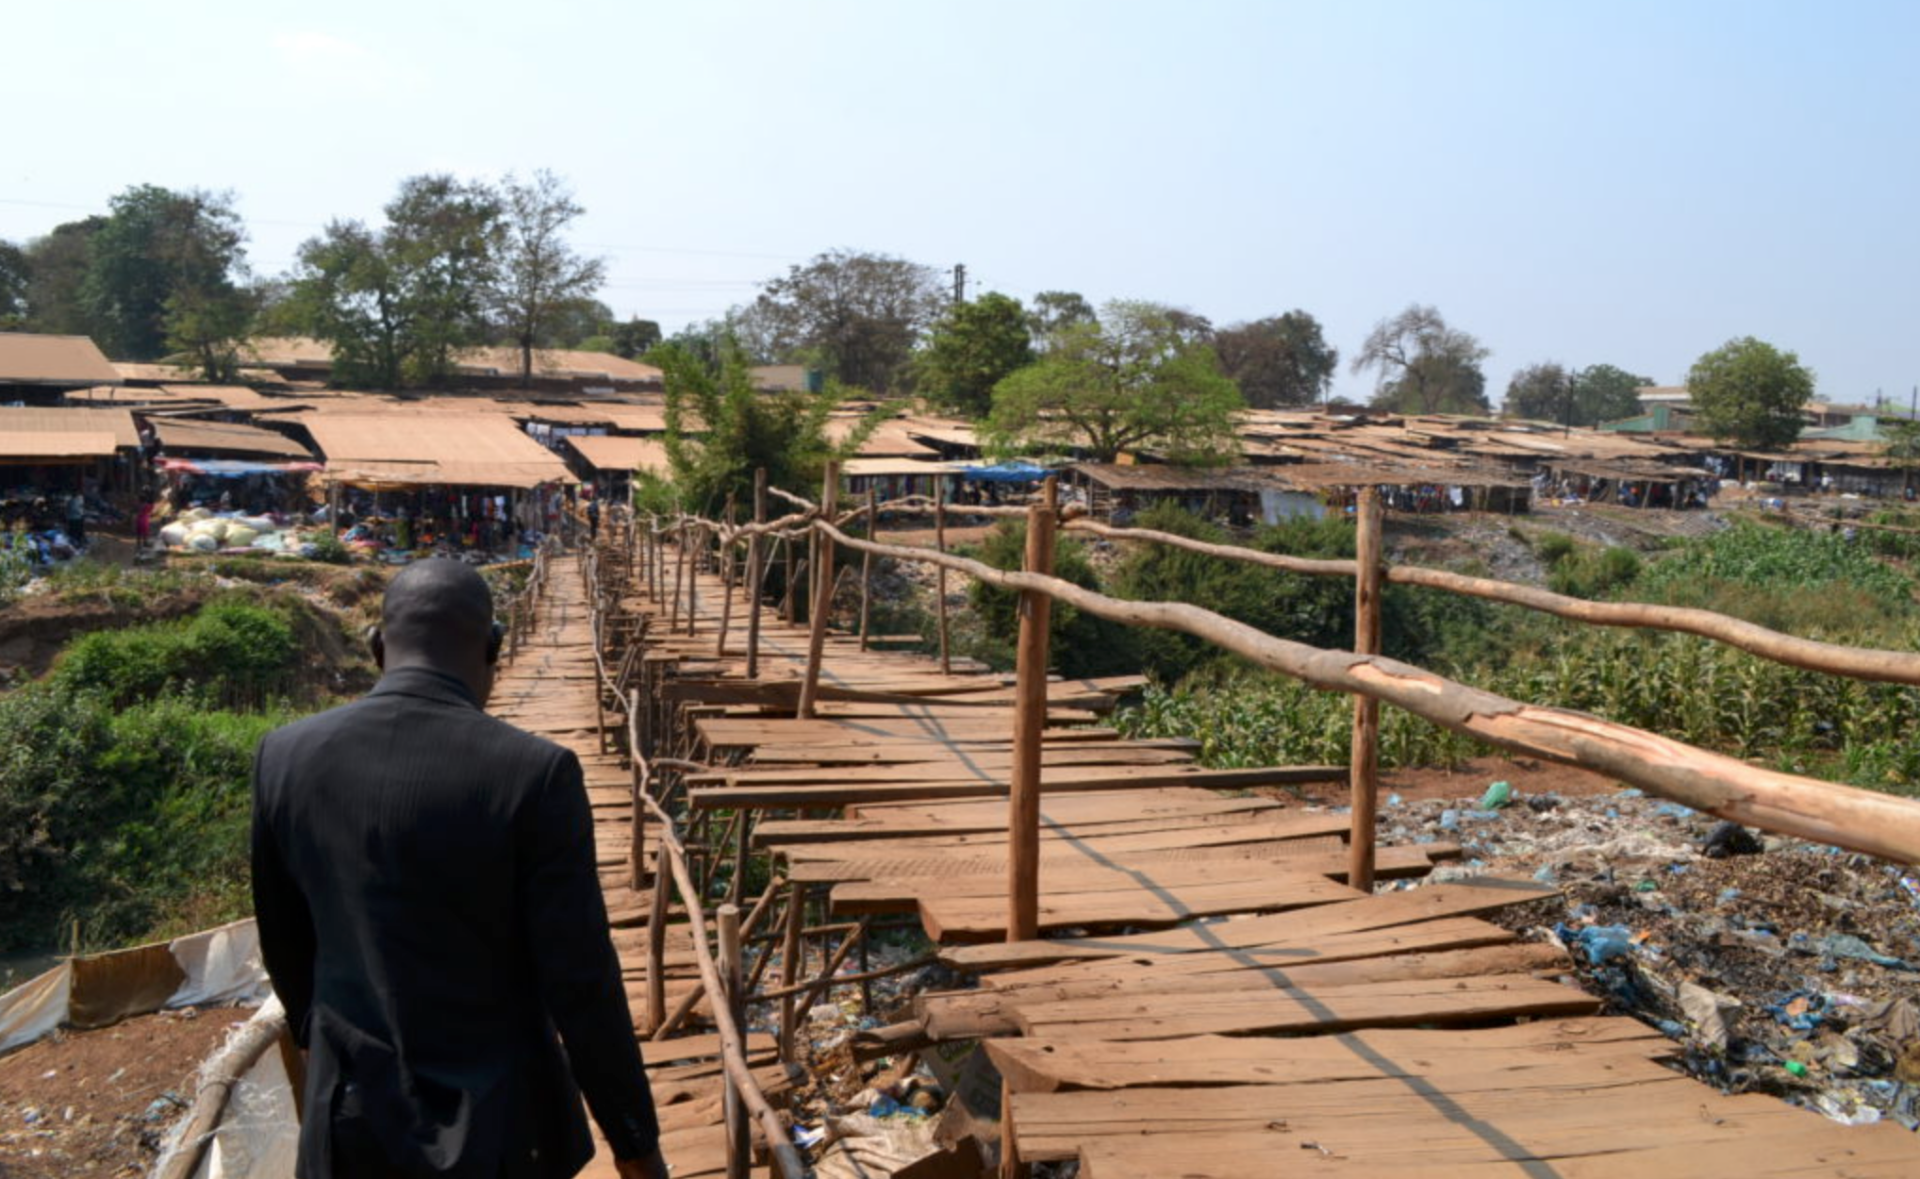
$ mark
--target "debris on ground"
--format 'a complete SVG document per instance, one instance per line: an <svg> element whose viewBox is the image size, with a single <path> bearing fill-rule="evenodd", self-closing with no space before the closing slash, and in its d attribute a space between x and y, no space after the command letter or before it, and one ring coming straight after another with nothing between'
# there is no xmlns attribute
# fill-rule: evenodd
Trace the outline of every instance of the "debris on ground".
<svg viewBox="0 0 1920 1179"><path fill-rule="evenodd" d="M1433 881L1517 869L1562 889L1562 897L1506 911L1492 918L1533 938L1564 943L1585 986L1607 999L1615 1012L1636 1016L1682 1044L1685 1071L1725 1091L1769 1093L1851 1125L1885 1120L1920 1129L1920 875L1865 855L1756 832L1632 790L1586 797L1513 794L1498 810L1479 806L1495 794L1382 805L1382 843L1459 842L1463 858L1434 872Z"/></svg>

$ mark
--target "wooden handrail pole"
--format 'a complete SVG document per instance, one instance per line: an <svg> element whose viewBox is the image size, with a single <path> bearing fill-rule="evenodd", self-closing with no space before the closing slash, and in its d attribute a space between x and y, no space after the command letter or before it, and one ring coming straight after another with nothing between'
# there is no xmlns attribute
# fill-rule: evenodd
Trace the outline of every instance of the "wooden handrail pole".
<svg viewBox="0 0 1920 1179"><path fill-rule="evenodd" d="M746 594L748 607L746 665L745 672L747 679L757 679L759 672L759 643L761 619L761 605L760 596L764 571L762 538L759 531L750 534L748 541L748 568ZM765 468L757 468L754 477L753 521L757 525L765 525L767 512L767 478Z"/></svg>
<svg viewBox="0 0 1920 1179"><path fill-rule="evenodd" d="M872 594L873 554L869 552L862 555L860 591L859 639L861 651L869 650L870 603ZM867 532L869 539L877 539L877 490L870 481L867 493Z"/></svg>
<svg viewBox="0 0 1920 1179"><path fill-rule="evenodd" d="M1007 935L1009 941L1029 940L1038 936L1039 854L1038 832L1041 794L1041 745L1047 710L1047 674L1051 597L1041 591L1027 591L1020 594L1015 723L1009 799L1009 912ZM1042 501L1029 507L1024 568L1027 573L1052 574L1058 499L1057 480L1049 476L1043 486Z"/></svg>
<svg viewBox="0 0 1920 1179"><path fill-rule="evenodd" d="M937 569L937 611L940 666L942 675L951 675L950 642L947 595L948 585L946 568L940 565ZM949 486L949 476L942 475L937 478L937 495L935 503L935 538L937 551L944 553L946 549L945 522L945 501Z"/></svg>
<svg viewBox="0 0 1920 1179"><path fill-rule="evenodd" d="M721 562L722 604L716 648L716 655L722 657L726 655L726 644L732 616L733 592L735 586L732 530L735 525L736 505L733 498L729 495L725 516L727 531L723 536L719 554Z"/></svg>
<svg viewBox="0 0 1920 1179"><path fill-rule="evenodd" d="M1379 701L1369 695L1354 695L1350 764L1351 827L1350 831L1348 884L1355 889L1370 893L1374 886L1378 775ZM1383 515L1378 488L1368 487L1359 490L1356 509L1355 653L1371 655L1379 653L1381 633L1381 593L1383 578Z"/></svg>
<svg viewBox="0 0 1920 1179"><path fill-rule="evenodd" d="M724 1000L732 1013L736 1027L746 1024L746 1002L739 908L734 903L720 905L716 912L719 944L719 970L725 991ZM749 1179L751 1148L748 1120L743 1100L729 1076L723 1086L723 1115L727 1133L727 1179Z"/></svg>
<svg viewBox="0 0 1920 1179"><path fill-rule="evenodd" d="M815 529L813 535L818 550L814 572L814 594L810 612L807 664L796 709L796 718L811 719L814 715L834 586L834 540ZM827 460L822 501L822 517L830 523L836 509L840 467L836 460Z"/></svg>
<svg viewBox="0 0 1920 1179"><path fill-rule="evenodd" d="M668 862L671 833L666 823L660 823L649 908L646 948L646 991L648 1026L650 1035L664 1027L667 1021L665 974L666 942L670 894L673 884Z"/></svg>
<svg viewBox="0 0 1920 1179"><path fill-rule="evenodd" d="M698 602L697 580L703 560L706 554L707 530L703 523L691 527L692 551L688 558L686 597L687 602L686 617L686 634L691 637L696 633Z"/></svg>
<svg viewBox="0 0 1920 1179"><path fill-rule="evenodd" d="M801 955L801 933L804 926L804 916L806 884L789 879L788 887L788 906L782 931L780 981L783 989L799 985L802 968ZM796 996L790 993L781 1000L779 1056L782 1061L795 1062L798 1044L797 1027L798 1004Z"/></svg>

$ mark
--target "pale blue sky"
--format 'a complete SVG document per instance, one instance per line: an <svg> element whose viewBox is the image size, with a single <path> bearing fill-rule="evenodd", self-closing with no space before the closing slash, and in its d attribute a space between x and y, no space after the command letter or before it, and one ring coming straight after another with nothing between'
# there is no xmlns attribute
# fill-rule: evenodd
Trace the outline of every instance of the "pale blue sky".
<svg viewBox="0 0 1920 1179"><path fill-rule="evenodd" d="M276 273L330 216L374 217L403 176L435 169L482 175L547 167L570 179L588 210L577 239L610 259L609 304L674 326L718 314L788 264L837 245L888 252L940 267L966 262L977 289L1161 299L1226 323L1305 307L1349 357L1376 320L1418 300L1490 346L1489 383L1497 398L1512 370L1531 361L1608 362L1675 383L1700 352L1745 333L1797 350L1836 400L1906 395L1920 377L1915 315L1919 3L1120 2L568 2L68 3L13 6L1 83L0 238L30 238L139 182L233 190L250 225L255 269ZM1342 368L1343 392L1370 389Z"/></svg>

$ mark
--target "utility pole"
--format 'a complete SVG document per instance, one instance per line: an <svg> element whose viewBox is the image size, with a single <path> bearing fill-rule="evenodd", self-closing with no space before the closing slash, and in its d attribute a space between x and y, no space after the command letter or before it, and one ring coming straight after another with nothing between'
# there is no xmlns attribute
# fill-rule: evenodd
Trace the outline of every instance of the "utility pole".
<svg viewBox="0 0 1920 1179"><path fill-rule="evenodd" d="M966 267L963 263L953 266L953 299L956 304L965 302Z"/></svg>

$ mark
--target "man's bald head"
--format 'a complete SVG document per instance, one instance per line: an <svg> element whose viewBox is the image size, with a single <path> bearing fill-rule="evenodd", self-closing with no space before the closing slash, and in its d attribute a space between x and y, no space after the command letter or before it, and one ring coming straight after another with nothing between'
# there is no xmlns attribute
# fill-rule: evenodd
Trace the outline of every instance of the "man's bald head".
<svg viewBox="0 0 1920 1179"><path fill-rule="evenodd" d="M433 559L407 565L391 580L383 602L382 629L388 658L447 665L449 670L473 660L484 662L493 618L492 596L486 581L471 567L455 560Z"/></svg>

